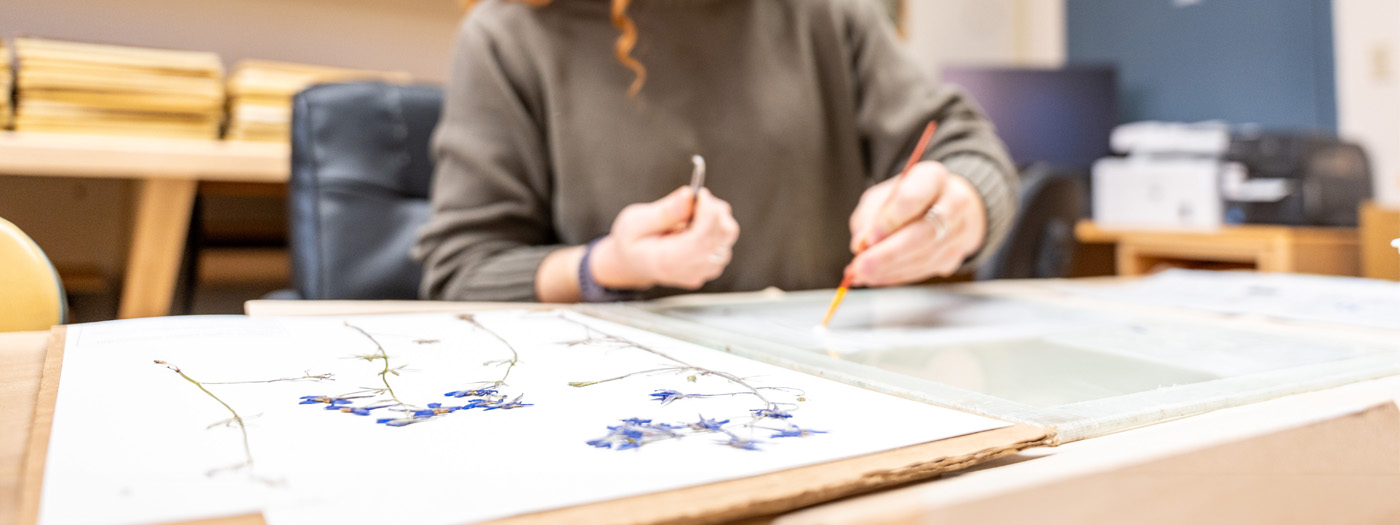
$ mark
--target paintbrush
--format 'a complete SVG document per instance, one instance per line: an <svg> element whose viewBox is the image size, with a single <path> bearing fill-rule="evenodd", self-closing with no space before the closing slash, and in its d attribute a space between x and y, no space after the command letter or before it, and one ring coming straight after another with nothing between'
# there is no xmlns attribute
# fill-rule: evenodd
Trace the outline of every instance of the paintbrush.
<svg viewBox="0 0 1400 525"><path fill-rule="evenodd" d="M869 246L865 241L869 236L874 223L883 209L888 206L898 192L901 184L914 165L922 158L925 149L937 127L937 121L930 121L924 130L904 168L897 177L891 190L877 212L865 226L859 237L861 243L857 245L856 255L864 252ZM824 328L828 325L844 298L851 284L853 277L852 267L848 265L845 270L843 278L820 326Z"/></svg>

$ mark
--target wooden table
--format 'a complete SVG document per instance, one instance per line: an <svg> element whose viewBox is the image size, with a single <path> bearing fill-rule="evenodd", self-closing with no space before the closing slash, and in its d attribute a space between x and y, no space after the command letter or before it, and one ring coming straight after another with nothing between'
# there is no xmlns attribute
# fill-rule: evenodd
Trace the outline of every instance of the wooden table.
<svg viewBox="0 0 1400 525"><path fill-rule="evenodd" d="M290 147L283 143L270 143L4 132L0 134L0 175L133 179L138 182L137 207L119 308L119 317L126 318L168 315L199 181L229 181L275 183L287 182L290 171Z"/></svg>
<svg viewBox="0 0 1400 525"><path fill-rule="evenodd" d="M1117 274L1123 276L1136 276L1150 273L1157 265L1188 263L1225 263L1266 272L1284 272L1352 276L1360 275L1360 261L1357 229L1351 228L1297 227L1269 225L1248 225L1230 226L1210 231L1148 230L1123 230L1102 228L1090 220L1082 220L1076 226L1076 238L1083 243L1116 243Z"/></svg>
<svg viewBox="0 0 1400 525"><path fill-rule="evenodd" d="M20 490L24 463L48 340L49 332L20 332L16 333L0 333L0 510L0 523L14 523L21 503Z"/></svg>

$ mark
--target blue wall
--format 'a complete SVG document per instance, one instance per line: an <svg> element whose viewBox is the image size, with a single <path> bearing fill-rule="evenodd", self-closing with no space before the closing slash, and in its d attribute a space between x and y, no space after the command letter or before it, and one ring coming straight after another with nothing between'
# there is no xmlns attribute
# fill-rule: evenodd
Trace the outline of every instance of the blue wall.
<svg viewBox="0 0 1400 525"><path fill-rule="evenodd" d="M1256 123L1271 129L1337 130L1331 0L1067 0L1067 57L1071 64L1113 64L1118 66L1120 117L1123 121L1148 120L1195 121L1219 118L1234 123Z"/></svg>

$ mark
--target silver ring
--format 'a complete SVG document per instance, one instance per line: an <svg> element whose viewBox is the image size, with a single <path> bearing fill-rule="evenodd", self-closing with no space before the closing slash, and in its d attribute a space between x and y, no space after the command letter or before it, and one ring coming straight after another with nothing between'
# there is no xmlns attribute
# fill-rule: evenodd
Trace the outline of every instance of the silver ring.
<svg viewBox="0 0 1400 525"><path fill-rule="evenodd" d="M925 214L923 219L931 223L935 230L935 241L941 241L946 235L949 228L947 223L944 219L945 214L944 209L941 205L933 205Z"/></svg>
<svg viewBox="0 0 1400 525"><path fill-rule="evenodd" d="M709 254L708 259L712 264L720 264L724 263L726 258L726 254L722 251L714 251Z"/></svg>

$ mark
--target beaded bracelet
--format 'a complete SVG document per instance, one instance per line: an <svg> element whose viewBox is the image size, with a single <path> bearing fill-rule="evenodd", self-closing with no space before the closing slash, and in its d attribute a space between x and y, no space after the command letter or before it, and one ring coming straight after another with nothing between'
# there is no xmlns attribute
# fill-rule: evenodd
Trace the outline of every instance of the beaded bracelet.
<svg viewBox="0 0 1400 525"><path fill-rule="evenodd" d="M585 249L584 254L579 264L578 277L582 302L612 302L636 300L642 298L639 290L626 290L606 288L594 279L590 264L591 255L595 247L604 237L599 237L588 244Z"/></svg>

